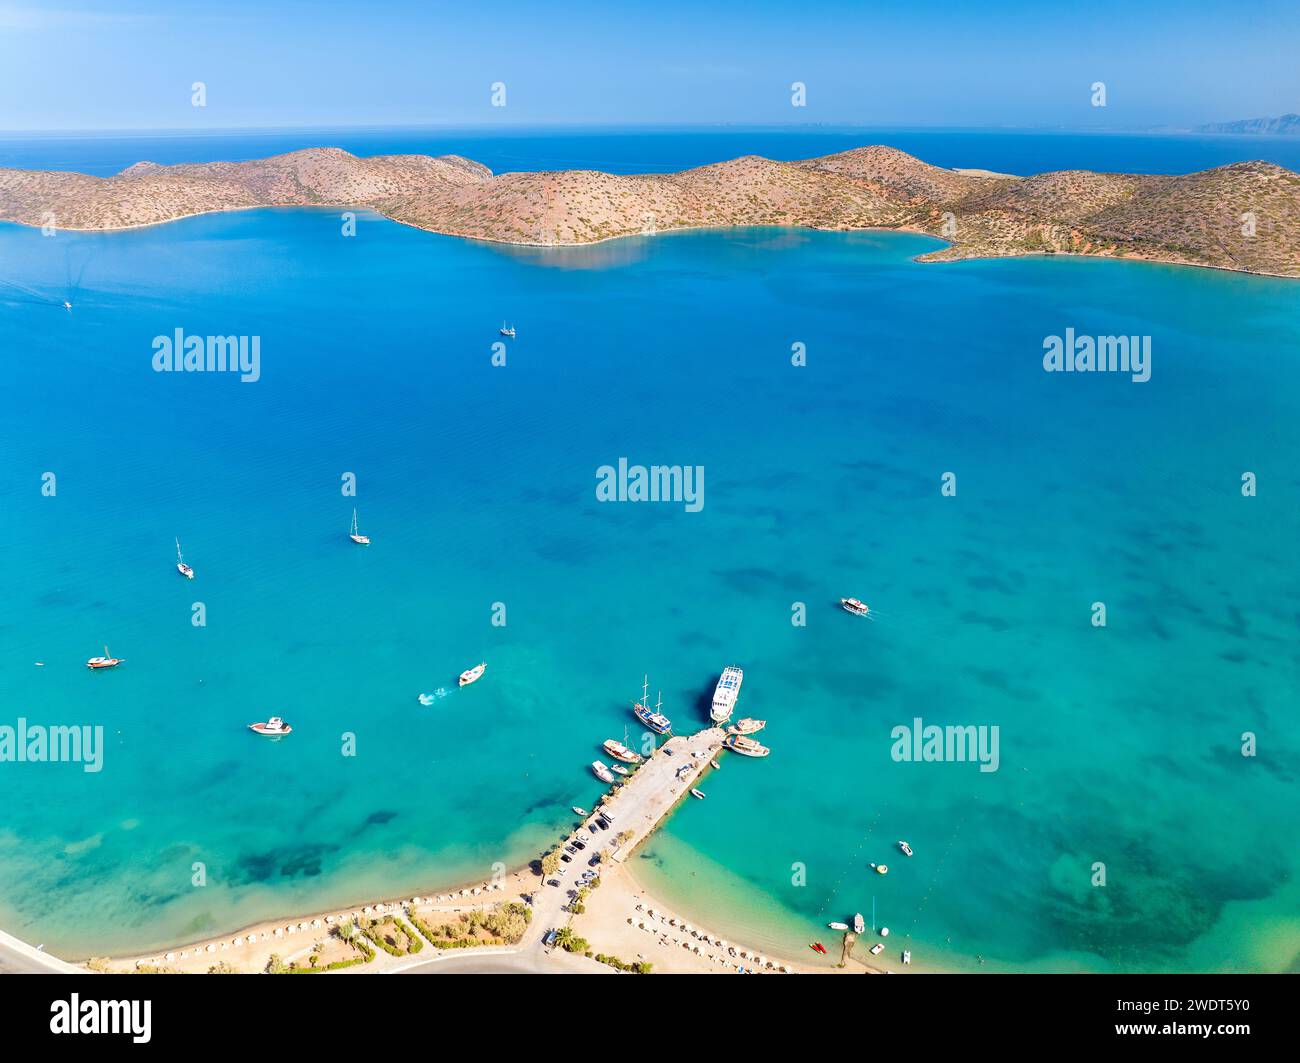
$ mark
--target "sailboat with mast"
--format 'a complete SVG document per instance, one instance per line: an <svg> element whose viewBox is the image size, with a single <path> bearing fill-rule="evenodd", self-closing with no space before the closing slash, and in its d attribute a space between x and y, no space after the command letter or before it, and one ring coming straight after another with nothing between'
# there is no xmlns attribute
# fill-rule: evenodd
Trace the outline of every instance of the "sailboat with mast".
<svg viewBox="0 0 1300 1063"><path fill-rule="evenodd" d="M652 731L658 734L667 734L671 732L671 721L660 712L662 705L662 697L660 691L656 707L652 710L648 704L648 674L643 680L643 698L632 705L635 717Z"/></svg>
<svg viewBox="0 0 1300 1063"><path fill-rule="evenodd" d="M357 510L354 508L351 527L349 535L351 540L358 545L370 545L370 538L359 534L357 514Z"/></svg>
<svg viewBox="0 0 1300 1063"><path fill-rule="evenodd" d="M178 538L176 539L177 561L177 569L180 574L187 579L192 580L194 577L194 570L183 561L183 557Z"/></svg>

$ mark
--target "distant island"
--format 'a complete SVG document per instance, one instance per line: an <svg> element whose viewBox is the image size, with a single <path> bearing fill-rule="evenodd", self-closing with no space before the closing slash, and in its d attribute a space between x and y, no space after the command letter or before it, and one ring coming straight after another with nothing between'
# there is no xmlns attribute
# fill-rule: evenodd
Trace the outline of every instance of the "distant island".
<svg viewBox="0 0 1300 1063"><path fill-rule="evenodd" d="M1282 116L1250 119L1204 125L1197 128L1198 132L1217 134L1291 135L1300 135L1300 115L1291 113Z"/></svg>
<svg viewBox="0 0 1300 1063"><path fill-rule="evenodd" d="M752 155L671 174L620 175L594 171L492 173L487 167L459 156L394 155L360 158L336 148L316 148L249 162L164 166L142 161L107 179L69 172L0 169L0 220L72 230L107 230L145 226L209 212L269 206L366 207L401 223L452 236L540 246L578 245L644 233L723 226L793 226L842 231L881 228L934 235L949 244L920 258L933 261L1055 253L1160 261L1300 277L1300 175L1266 161L1242 162L1188 175L1140 175L1063 171L1025 177L933 166L888 146L871 146L802 161L781 162Z"/></svg>

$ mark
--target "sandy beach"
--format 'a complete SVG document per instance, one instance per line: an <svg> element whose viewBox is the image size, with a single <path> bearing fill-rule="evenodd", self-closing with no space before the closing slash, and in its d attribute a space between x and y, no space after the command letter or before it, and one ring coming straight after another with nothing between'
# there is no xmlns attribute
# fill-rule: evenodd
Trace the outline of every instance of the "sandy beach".
<svg viewBox="0 0 1300 1063"><path fill-rule="evenodd" d="M82 968L103 973L154 972L204 974L219 964L236 973L264 973L273 955L286 964L296 961L303 966L316 946L338 943L333 929L346 922L393 915L409 922L411 915L427 923L442 915L488 910L535 895L546 888L531 867L507 873L498 883L481 883L405 898L392 898L255 924L239 931L144 954L87 961ZM626 964L649 962L653 973L881 973L861 960L867 943L858 945L846 968L814 964L792 957L763 954L741 942L728 941L659 902L636 881L630 871L620 863L607 863L602 869L600 886L589 893L583 913L567 918L575 934L587 941L590 954L613 956ZM544 958L553 954L540 946L547 927L535 920L519 944L443 951L427 944L414 956L393 957L377 949L373 961L333 973L390 973L448 955L465 956L533 952ZM833 932L825 943L835 957L839 953L839 938ZM564 964L557 954L554 965Z"/></svg>

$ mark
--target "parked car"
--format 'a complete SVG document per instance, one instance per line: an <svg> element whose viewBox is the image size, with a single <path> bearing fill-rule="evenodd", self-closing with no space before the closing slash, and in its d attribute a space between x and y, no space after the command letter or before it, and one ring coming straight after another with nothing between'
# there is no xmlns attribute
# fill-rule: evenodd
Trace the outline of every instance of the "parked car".
<svg viewBox="0 0 1300 1063"><path fill-rule="evenodd" d="M558 938L558 931L555 929L551 929L545 935L542 943L544 947L550 947L554 945Z"/></svg>

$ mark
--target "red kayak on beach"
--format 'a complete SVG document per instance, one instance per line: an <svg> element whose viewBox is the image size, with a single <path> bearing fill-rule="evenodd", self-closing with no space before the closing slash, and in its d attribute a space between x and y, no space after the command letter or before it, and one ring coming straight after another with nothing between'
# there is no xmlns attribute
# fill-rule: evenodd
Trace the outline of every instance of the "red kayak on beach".
<svg viewBox="0 0 1300 1063"><path fill-rule="evenodd" d="M819 942L816 942L809 945L810 949L823 955L827 954L823 945Z"/></svg>

